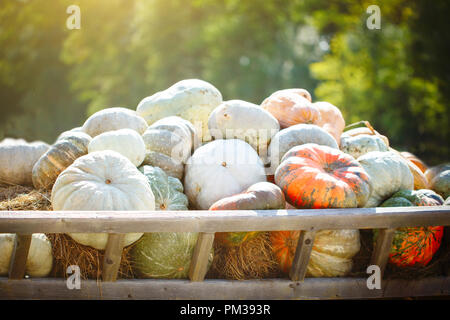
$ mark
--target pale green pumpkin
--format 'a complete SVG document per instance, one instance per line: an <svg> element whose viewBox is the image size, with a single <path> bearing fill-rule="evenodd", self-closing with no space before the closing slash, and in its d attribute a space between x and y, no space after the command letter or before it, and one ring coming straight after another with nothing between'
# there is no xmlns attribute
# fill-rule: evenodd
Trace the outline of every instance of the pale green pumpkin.
<svg viewBox="0 0 450 320"><path fill-rule="evenodd" d="M131 254L134 269L140 277L147 278L161 278L176 279L187 278L194 248L197 241L198 233L186 233L157 232L153 233L146 233L132 249ZM155 204L156 210L188 210L188 199L183 193L183 185L179 180L166 174L160 167L142 166L139 169L147 178L155 197ZM210 260L211 265L213 255L211 251Z"/></svg>
<svg viewBox="0 0 450 320"><path fill-rule="evenodd" d="M167 175L161 168L144 165L138 169L146 176L155 197L155 206L156 210L188 210L188 201L187 196L182 192L184 191L183 184L176 178Z"/></svg>
<svg viewBox="0 0 450 320"><path fill-rule="evenodd" d="M176 233L162 232L160 233L146 233L136 244L131 251L131 255L134 269L140 277L149 278L182 279L188 277L189 270L194 250L198 237L198 233ZM213 249L210 251L208 269L213 261Z"/></svg>

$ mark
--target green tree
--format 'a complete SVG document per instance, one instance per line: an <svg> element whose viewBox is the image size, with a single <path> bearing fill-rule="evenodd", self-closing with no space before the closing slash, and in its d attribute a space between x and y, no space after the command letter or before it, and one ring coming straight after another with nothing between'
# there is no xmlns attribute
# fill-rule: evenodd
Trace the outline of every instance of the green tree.
<svg viewBox="0 0 450 320"><path fill-rule="evenodd" d="M67 78L69 69L60 59L63 42L68 32L65 26L67 1L47 1L43 0L27 1L5 0L0 3L0 115L0 139L5 136L20 137L30 140L43 140L47 142L52 142L60 132L79 125L84 117L84 107L69 90L70 79Z"/></svg>

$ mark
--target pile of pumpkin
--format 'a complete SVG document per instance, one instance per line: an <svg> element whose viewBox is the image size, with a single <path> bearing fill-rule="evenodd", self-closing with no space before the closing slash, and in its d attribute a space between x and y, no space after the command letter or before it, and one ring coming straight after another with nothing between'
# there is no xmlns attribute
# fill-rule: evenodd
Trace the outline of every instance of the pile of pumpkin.
<svg viewBox="0 0 450 320"><path fill-rule="evenodd" d="M88 118L82 126L62 133L51 146L41 142L28 143L23 140L6 139L0 143L0 185L31 185L42 193L48 192L53 210L90 211L113 210L121 211L186 210L220 210L316 208L345 208L391 206L419 206L442 205L449 202L450 163L428 169L424 163L411 154L398 152L389 146L389 140L363 121L362 126L345 126L344 118L337 107L327 102L313 102L309 93L303 89L288 89L275 92L258 105L240 100L223 101L219 90L205 81L191 79L181 81L166 89L142 100L135 111L124 108L110 108L99 111ZM229 256L221 262L226 265L233 255L239 254L236 264L247 269L236 278L244 278L251 273L262 278L273 266L285 273L289 271L299 235L298 231L276 232L237 232L216 234L215 249ZM137 276L153 278L186 278L197 234L187 233L130 233L124 239ZM360 249L360 230L322 230L317 233L307 272L307 276L324 277L344 276L352 270L352 259ZM396 232L389 261L399 266L427 265L439 247L443 233L443 226L413 228L401 228ZM31 276L47 276L52 268L52 243L45 234L34 234L27 264L27 273ZM108 234L68 233L70 241L94 250L105 250ZM14 235L2 233L0 240L0 274L7 274ZM242 248L257 248L250 259ZM211 251L211 262L216 259Z"/></svg>

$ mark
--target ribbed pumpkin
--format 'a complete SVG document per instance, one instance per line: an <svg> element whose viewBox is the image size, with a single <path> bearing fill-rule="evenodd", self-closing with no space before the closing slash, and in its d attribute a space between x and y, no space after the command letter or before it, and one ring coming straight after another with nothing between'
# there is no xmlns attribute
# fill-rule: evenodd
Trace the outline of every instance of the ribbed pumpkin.
<svg viewBox="0 0 450 320"><path fill-rule="evenodd" d="M280 188L274 184L267 182L260 182L251 186L244 192L239 194L224 198L214 203L208 210L260 210L281 209L285 209L285 200L284 195ZM238 246L260 234L260 232L218 232L215 237L216 241L226 246Z"/></svg>
<svg viewBox="0 0 450 320"><path fill-rule="evenodd" d="M280 163L282 158L292 147L309 143L328 146L337 149L339 148L337 143L333 136L317 125L307 124L297 124L280 131L273 137L268 150L272 170L272 174Z"/></svg>
<svg viewBox="0 0 450 320"><path fill-rule="evenodd" d="M306 90L302 89L286 89L277 91L263 101L261 107L273 115L279 122L282 129L297 124L305 123L306 124L319 124L321 120L321 116L319 110L312 105L311 100L305 97L306 93L310 97Z"/></svg>
<svg viewBox="0 0 450 320"><path fill-rule="evenodd" d="M32 185L32 175L33 167L42 155L49 149L49 145L43 142L36 141L36 142L29 143L21 139L16 139L6 138L0 142L0 184L15 185Z"/></svg>
<svg viewBox="0 0 450 320"><path fill-rule="evenodd" d="M198 237L198 233L181 233L160 232L156 233L146 233L133 247L130 253L133 266L139 277L148 278L183 279L188 277L189 270L194 250ZM212 262L214 254L213 249L211 249L208 262L208 269Z"/></svg>
<svg viewBox="0 0 450 320"><path fill-rule="evenodd" d="M68 167L78 158L88 153L88 146L91 141L91 137L83 132L69 132L54 143L47 152L43 154L33 167L32 176L33 184L36 189L51 189L60 173Z"/></svg>
<svg viewBox="0 0 450 320"><path fill-rule="evenodd" d="M298 208L341 208L360 207L364 206L370 195L369 177L365 171L357 162L354 158L339 150L325 146L313 144L306 144L293 148L285 154L280 165L275 172L275 183L282 188L288 202Z"/></svg>
<svg viewBox="0 0 450 320"><path fill-rule="evenodd" d="M187 196L183 193L184 189L182 183L177 179L166 174L161 168L148 166L145 165L139 168L139 169L147 178L155 198L155 204L156 210L188 210L188 201Z"/></svg>
<svg viewBox="0 0 450 320"><path fill-rule="evenodd" d="M431 260L433 256L439 248L442 240L444 228L443 226L433 226L429 227L410 227L400 228L395 231L393 242L389 258L389 262L399 267L416 266L426 266ZM431 190L422 189L417 191L409 190L402 190L396 193L390 198L381 204L381 207L427 206L443 205L444 201L440 196ZM378 233L376 229L374 233L376 239Z"/></svg>
<svg viewBox="0 0 450 320"><path fill-rule="evenodd" d="M147 152L143 164L159 167L165 171L169 175L181 180L184 173L184 165L187 160L200 143L200 139L194 126L188 121L176 116L170 116L157 121L148 128L143 135L144 140Z"/></svg>
<svg viewBox="0 0 450 320"><path fill-rule="evenodd" d="M396 192L403 189L410 190L414 189L414 178L409 168L407 160L393 152L384 152L372 151L358 158L357 160L370 177L370 183L372 191L368 201L366 202L365 207L375 207L379 205L384 201L392 196Z"/></svg>
<svg viewBox="0 0 450 320"><path fill-rule="evenodd" d="M59 175L52 189L51 201L54 211L150 211L155 210L155 198L146 178L127 158L114 151L107 150L90 153L79 158ZM78 243L100 250L106 249L108 238L108 233L70 233L69 235ZM139 239L144 233L126 233L123 245L128 246Z"/></svg>
<svg viewBox="0 0 450 320"><path fill-rule="evenodd" d="M359 230L321 230L316 233L315 239L307 269L306 276L319 277L334 277L345 276L352 269L352 258L360 251L360 239ZM270 238L275 258L279 264L281 270L285 273L289 273L292 264L300 233L299 231L277 231L271 233Z"/></svg>

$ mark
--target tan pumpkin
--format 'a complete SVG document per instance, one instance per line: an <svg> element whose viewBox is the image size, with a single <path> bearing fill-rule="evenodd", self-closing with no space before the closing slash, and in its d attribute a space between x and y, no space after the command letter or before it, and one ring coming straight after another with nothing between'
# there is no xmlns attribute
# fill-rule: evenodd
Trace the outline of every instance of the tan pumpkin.
<svg viewBox="0 0 450 320"><path fill-rule="evenodd" d="M330 103L326 102L316 102L312 105L320 111L321 118L318 124L321 127L331 134L336 140L339 146L340 141L340 137L345 127L345 121L343 116L341 112L337 107Z"/></svg>
<svg viewBox="0 0 450 320"><path fill-rule="evenodd" d="M319 110L312 105L311 100L306 99L304 93L300 93L297 89L286 89L277 91L263 101L261 107L269 112L278 120L282 129L294 125L303 123L306 124L313 124L320 125L321 117Z"/></svg>
<svg viewBox="0 0 450 320"><path fill-rule="evenodd" d="M60 173L73 163L78 158L88 153L88 146L91 140L91 137L85 133L81 132L71 132L71 134L60 138L56 143L52 145L46 153L42 155L33 167L32 176L33 186L37 189L51 189Z"/></svg>
<svg viewBox="0 0 450 320"><path fill-rule="evenodd" d="M0 184L15 185L32 185L32 175L33 167L40 157L49 149L49 145L43 142L35 142L29 143L22 139L9 139L11 138L3 140L0 144Z"/></svg>

